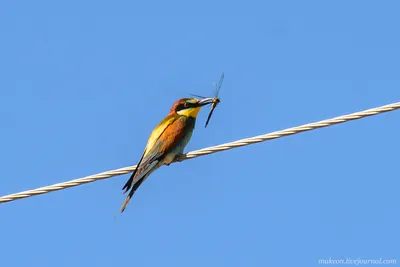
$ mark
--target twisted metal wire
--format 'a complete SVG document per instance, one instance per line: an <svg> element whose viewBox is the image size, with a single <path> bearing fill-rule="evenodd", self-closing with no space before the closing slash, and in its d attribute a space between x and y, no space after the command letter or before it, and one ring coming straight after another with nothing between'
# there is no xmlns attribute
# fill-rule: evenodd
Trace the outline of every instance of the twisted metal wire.
<svg viewBox="0 0 400 267"><path fill-rule="evenodd" d="M253 137L239 140L190 152L178 159L180 161L194 158L239 147L275 139L299 133L329 126L363 118L398 109L400 109L400 102L398 102L366 110L312 123L307 124ZM0 197L0 203L10 202L15 200L29 197L80 185L120 175L126 174L135 170L136 169L136 165L134 166L126 167L80 178L69 181L25 191Z"/></svg>

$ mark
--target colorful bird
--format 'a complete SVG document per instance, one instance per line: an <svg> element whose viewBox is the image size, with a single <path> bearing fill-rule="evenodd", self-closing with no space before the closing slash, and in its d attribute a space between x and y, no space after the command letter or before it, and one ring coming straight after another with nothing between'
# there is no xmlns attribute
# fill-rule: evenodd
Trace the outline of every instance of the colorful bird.
<svg viewBox="0 0 400 267"><path fill-rule="evenodd" d="M128 204L131 198L137 189L150 174L164 164L168 165L182 155L185 147L188 143L192 135L195 124L196 118L202 106L214 103L212 98L206 98L199 100L195 98L184 98L175 102L166 118L161 121L153 131L150 136L142 157L137 165L136 169L132 174L130 178L123 187L124 192L130 191L123 204L120 211L123 212Z"/></svg>

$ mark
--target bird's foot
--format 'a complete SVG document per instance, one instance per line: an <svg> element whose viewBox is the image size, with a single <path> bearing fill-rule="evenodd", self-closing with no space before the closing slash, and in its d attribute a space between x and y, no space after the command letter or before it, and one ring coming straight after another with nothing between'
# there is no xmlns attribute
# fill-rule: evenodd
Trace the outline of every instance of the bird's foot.
<svg viewBox="0 0 400 267"><path fill-rule="evenodd" d="M176 155L173 159L174 160L168 163L165 163L166 166L168 166L172 163L175 162L181 162L183 159L185 155L184 153L180 153Z"/></svg>
<svg viewBox="0 0 400 267"><path fill-rule="evenodd" d="M183 159L185 155L184 153L180 153L175 156L175 161L177 162L181 162Z"/></svg>

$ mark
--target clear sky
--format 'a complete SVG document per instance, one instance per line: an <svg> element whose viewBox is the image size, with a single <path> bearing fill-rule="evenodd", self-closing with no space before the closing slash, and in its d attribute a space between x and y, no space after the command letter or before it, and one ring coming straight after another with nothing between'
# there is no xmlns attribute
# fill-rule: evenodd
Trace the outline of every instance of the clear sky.
<svg viewBox="0 0 400 267"><path fill-rule="evenodd" d="M166 114L174 101L191 94L210 95L221 72L225 71L225 80L220 95L222 101L206 130L204 125L208 109L201 112L191 141L187 147L189 151L400 101L400 3L396 1L272 1L237 3L227 1L194 3L174 1L140 3L133 1L3 1L0 5L0 119L1 195L52 184L134 164L139 160L150 132ZM199 158L159 169L140 187L123 216L116 216L124 198L121 189L128 175L0 205L1 217L0 266L28 266L32 267L63 266L315 266L320 259L400 259L399 164L400 111L386 114Z"/></svg>

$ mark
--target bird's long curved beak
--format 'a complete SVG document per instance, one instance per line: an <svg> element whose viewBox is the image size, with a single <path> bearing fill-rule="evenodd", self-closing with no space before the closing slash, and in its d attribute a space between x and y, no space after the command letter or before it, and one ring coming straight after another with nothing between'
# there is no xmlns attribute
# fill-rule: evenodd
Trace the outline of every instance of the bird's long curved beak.
<svg viewBox="0 0 400 267"><path fill-rule="evenodd" d="M199 106L204 106L210 104L212 104L214 102L214 98L203 98L205 99L201 99L198 103Z"/></svg>

